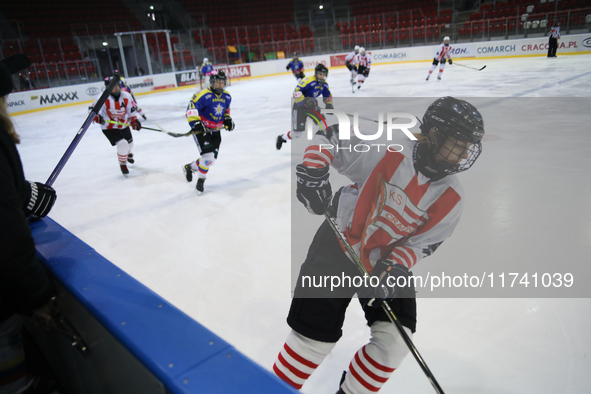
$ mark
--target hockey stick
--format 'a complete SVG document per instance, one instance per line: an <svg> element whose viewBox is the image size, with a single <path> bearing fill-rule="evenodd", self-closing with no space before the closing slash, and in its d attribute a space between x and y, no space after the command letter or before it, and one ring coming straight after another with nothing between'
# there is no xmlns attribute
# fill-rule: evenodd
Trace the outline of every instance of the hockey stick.
<svg viewBox="0 0 591 394"><path fill-rule="evenodd" d="M69 146L45 184L51 186L54 182L77 146L100 109L104 104L112 90L115 86L119 84L120 76L115 75L105 89L105 90L91 110L87 118Z"/></svg>
<svg viewBox="0 0 591 394"><path fill-rule="evenodd" d="M119 125L130 127L134 127L130 124L109 120L105 120L106 123L114 124ZM155 131L162 132L162 130L158 129L141 126L142 129L145 129Z"/></svg>
<svg viewBox="0 0 591 394"><path fill-rule="evenodd" d="M157 126L161 129L160 131L174 137L182 137L201 134L205 132L200 131L198 132L190 131L186 133L176 133L168 131L161 126L161 125L156 122L155 122ZM207 130L206 132L215 132L223 130L225 130L225 127L223 128L211 130Z"/></svg>
<svg viewBox="0 0 591 394"><path fill-rule="evenodd" d="M471 67L466 65L460 64L454 62L453 64L467 68L479 71L484 70L482 69L486 68L486 65L478 69L478 68Z"/></svg>
<svg viewBox="0 0 591 394"><path fill-rule="evenodd" d="M409 336L396 316L386 301L384 300L381 305L388 318L395 326L409 349L425 374L438 394L444 394L442 389L431 372ZM369 273L346 238L341 232L334 217L325 209L324 214L329 224L350 256L354 261L359 270L365 275L370 276Z"/></svg>

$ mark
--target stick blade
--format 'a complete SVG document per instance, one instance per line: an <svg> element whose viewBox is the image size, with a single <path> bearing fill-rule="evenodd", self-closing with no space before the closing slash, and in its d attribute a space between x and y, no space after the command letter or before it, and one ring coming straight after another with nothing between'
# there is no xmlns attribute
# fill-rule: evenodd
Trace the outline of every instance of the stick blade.
<svg viewBox="0 0 591 394"><path fill-rule="evenodd" d="M482 69L486 68L486 65L483 66L483 67L479 69L479 71L484 70Z"/></svg>

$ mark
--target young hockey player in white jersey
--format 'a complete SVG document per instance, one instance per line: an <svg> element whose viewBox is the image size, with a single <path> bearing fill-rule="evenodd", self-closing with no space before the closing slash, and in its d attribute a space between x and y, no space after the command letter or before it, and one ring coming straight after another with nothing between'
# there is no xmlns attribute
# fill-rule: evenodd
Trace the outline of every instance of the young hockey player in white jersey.
<svg viewBox="0 0 591 394"><path fill-rule="evenodd" d="M141 125L138 119L137 105L131 94L126 91L121 89L120 85L116 85L107 99L94 118L94 122L99 123L104 134L112 146L116 146L117 150L117 156L121 172L125 175L129 174L127 163L134 164L133 149L133 139L129 124L135 130L141 130ZM104 82L107 87L112 77L107 77ZM90 108L94 108L96 101Z"/></svg>
<svg viewBox="0 0 591 394"><path fill-rule="evenodd" d="M439 71L437 79L440 80L446 63L446 59L448 59L450 65L454 64L451 58L451 50L452 48L450 44L450 39L448 36L444 36L443 44L439 47L435 57L434 56L433 62L426 79L428 81L432 73L437 67L439 64Z"/></svg>
<svg viewBox="0 0 591 394"><path fill-rule="evenodd" d="M359 90L367 77L368 78L370 72L370 68L372 63L372 58L371 54L367 53L364 47L360 47L359 52L355 57L355 61L358 65L357 73L357 79L359 83L358 88Z"/></svg>
<svg viewBox="0 0 591 394"><path fill-rule="evenodd" d="M416 298L409 271L422 259L432 254L452 233L459 221L464 204L463 189L455 174L470 168L481 153L481 143L484 133L483 119L477 109L465 101L446 96L433 102L425 112L416 142L402 135L396 149L354 149L361 140L353 134L349 139L340 139L337 124L316 135L296 169L297 183L296 196L311 214L323 215L327 211L334 217L343 237L351 246L370 275L367 281L343 280L340 286L324 286L306 285L305 278L358 278L364 276L344 251L340 240L329 223L325 220L315 235L300 271L287 321L292 329L273 367L275 374L298 390L332 350L341 336L346 309L357 292L372 339L357 351L341 379L337 394L369 394L377 392L401 363L409 351L400 334L381 307L386 301L410 337L416 328ZM353 183L342 188L333 197L329 177L329 165ZM368 132L375 133L373 126Z"/></svg>
<svg viewBox="0 0 591 394"><path fill-rule="evenodd" d="M351 77L350 82L352 85L356 84L357 70L357 63L355 63L355 60L356 56L359 52L360 46L356 45L353 51L348 54L345 59L345 64L348 69L351 73Z"/></svg>

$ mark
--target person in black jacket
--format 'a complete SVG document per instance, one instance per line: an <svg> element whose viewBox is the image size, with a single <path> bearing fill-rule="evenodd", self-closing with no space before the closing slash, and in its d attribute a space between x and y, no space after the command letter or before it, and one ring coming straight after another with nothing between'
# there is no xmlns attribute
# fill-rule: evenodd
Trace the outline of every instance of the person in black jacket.
<svg viewBox="0 0 591 394"><path fill-rule="evenodd" d="M31 383L26 376L21 331L25 316L31 316L47 323L51 322L49 303L54 291L46 271L36 256L35 244L27 220L29 216L40 218L45 217L52 207L56 199L56 194L54 189L41 183L36 183L25 180L22 164L16 146L20 142L7 111L7 97L14 87L11 75L28 67L32 63L24 54L17 54L0 60L0 297L0 383L0 393L23 392Z"/></svg>

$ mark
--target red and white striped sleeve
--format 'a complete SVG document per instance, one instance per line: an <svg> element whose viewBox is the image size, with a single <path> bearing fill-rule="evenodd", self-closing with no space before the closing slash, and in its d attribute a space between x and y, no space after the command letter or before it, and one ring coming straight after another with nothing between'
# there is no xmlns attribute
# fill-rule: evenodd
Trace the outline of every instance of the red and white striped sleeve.
<svg viewBox="0 0 591 394"><path fill-rule="evenodd" d="M388 259L411 269L422 259L432 254L442 242L443 242L450 236L457 225L460 219L463 207L463 203L458 193L452 189L448 189L428 210L430 214L429 220L414 234L403 244L395 247L389 254Z"/></svg>

